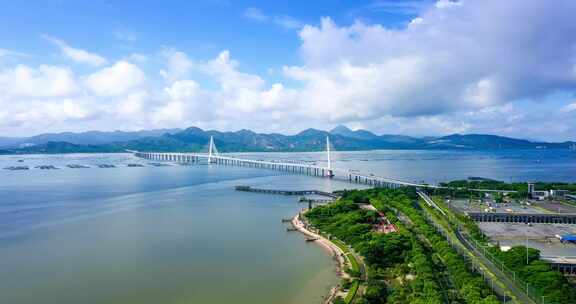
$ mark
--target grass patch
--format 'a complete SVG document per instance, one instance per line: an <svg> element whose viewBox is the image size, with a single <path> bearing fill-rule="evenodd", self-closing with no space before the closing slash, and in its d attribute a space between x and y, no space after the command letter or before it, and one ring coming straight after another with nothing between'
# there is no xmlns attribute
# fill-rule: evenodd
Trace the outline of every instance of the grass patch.
<svg viewBox="0 0 576 304"><path fill-rule="evenodd" d="M354 280L347 294L345 300L344 298L344 303L349 304L350 302L351 304L354 299L357 293L359 286L359 282L358 280Z"/></svg>
<svg viewBox="0 0 576 304"><path fill-rule="evenodd" d="M331 241L338 247L343 251L350 264L351 271L358 272L360 271L360 267L358 261L350 251L348 247L341 241L336 239L332 239Z"/></svg>
<svg viewBox="0 0 576 304"><path fill-rule="evenodd" d="M351 265L351 269L356 272L359 272L360 270L359 264L358 263L355 257L350 253L349 253L346 255L348 259L349 260Z"/></svg>

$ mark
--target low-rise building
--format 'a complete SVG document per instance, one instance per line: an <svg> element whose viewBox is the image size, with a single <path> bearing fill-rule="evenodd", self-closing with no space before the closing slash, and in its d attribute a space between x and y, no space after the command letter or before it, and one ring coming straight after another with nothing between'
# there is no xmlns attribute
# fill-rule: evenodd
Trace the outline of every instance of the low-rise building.
<svg viewBox="0 0 576 304"><path fill-rule="evenodd" d="M540 200L544 200L549 197L549 192L547 191L532 191L531 194L531 198L533 199Z"/></svg>
<svg viewBox="0 0 576 304"><path fill-rule="evenodd" d="M567 190L550 190L550 196L554 198L564 198L570 192Z"/></svg>

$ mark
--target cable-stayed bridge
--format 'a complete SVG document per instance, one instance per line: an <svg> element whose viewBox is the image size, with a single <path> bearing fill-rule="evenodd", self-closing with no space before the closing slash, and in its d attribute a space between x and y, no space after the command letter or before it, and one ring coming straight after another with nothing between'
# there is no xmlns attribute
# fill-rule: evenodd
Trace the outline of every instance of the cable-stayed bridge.
<svg viewBox="0 0 576 304"><path fill-rule="evenodd" d="M182 163L203 163L246 167L257 168L280 171L319 177L344 179L350 182L367 185L375 187L394 188L405 186L409 186L425 188L438 188L438 186L432 185L415 183L351 170L332 168L332 162L329 136L326 139L326 167L313 164L287 161L259 160L247 159L218 153L212 136L210 140L207 153L186 153L154 152L128 151L139 157L151 160L160 161L166 161Z"/></svg>

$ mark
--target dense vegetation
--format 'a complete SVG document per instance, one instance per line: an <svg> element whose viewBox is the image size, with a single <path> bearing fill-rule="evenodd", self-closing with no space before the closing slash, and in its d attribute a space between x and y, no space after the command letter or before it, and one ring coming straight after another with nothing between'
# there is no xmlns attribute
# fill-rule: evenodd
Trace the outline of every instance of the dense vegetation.
<svg viewBox="0 0 576 304"><path fill-rule="evenodd" d="M306 218L316 227L349 244L365 258L369 274L363 299L359 303L443 303L453 301L463 303L498 303L497 299L491 294L480 277L468 271L465 263L449 245L426 221L423 215L412 203L414 194L407 190L378 190L353 191L345 193L343 199L330 205L318 207L306 213ZM400 228L398 233L382 234L373 232L372 227L378 216L377 212L361 209L357 204L371 202ZM407 223L398 219L396 211L409 218ZM448 293L449 289L455 289L456 293Z"/></svg>
<svg viewBox="0 0 576 304"><path fill-rule="evenodd" d="M466 189L484 189L517 191L517 194L511 194L512 197L521 198L527 198L527 183L509 183L493 180L458 180L439 184L442 186L448 187L451 189L437 190L437 194L448 195L459 197L467 197L471 195L481 195L481 193L472 193ZM572 183L554 183L536 182L535 185L536 190L567 190L576 193L576 184Z"/></svg>
<svg viewBox="0 0 576 304"><path fill-rule="evenodd" d="M436 230L428 222L422 212L411 203L415 199L415 194L409 190L375 190L377 195L373 202L380 208L394 208L409 217L412 223L413 230L418 234L423 236L429 241L431 246L441 259L444 264L454 286L458 291L460 299L463 303L498 303L497 298L493 295L480 276L468 270L464 260Z"/></svg>
<svg viewBox="0 0 576 304"><path fill-rule="evenodd" d="M490 250L499 260L503 262L506 267L515 271L520 278L538 291L540 295L545 297L547 303L576 303L576 294L575 287L570 285L567 279L560 273L550 269L549 265L545 262L540 260L540 254L538 250L531 248L526 249L524 246L516 246L507 251L502 251L497 247L492 247Z"/></svg>

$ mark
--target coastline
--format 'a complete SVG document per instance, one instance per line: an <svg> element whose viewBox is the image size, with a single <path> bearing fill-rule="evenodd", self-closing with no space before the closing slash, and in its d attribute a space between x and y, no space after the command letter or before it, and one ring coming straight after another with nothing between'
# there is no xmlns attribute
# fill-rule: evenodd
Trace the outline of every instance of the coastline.
<svg viewBox="0 0 576 304"><path fill-rule="evenodd" d="M347 264L344 252L339 247L323 236L311 231L307 229L305 224L300 218L301 212L305 210L305 208L293 217L291 223L294 228L307 237L313 238L316 240L313 242L319 245L326 250L327 253L331 255L336 262L336 271L337 275L340 279L351 278L344 270ZM325 298L324 303L332 303L332 300L337 296L345 297L347 293L340 290L340 285L338 284L331 288L328 294Z"/></svg>

